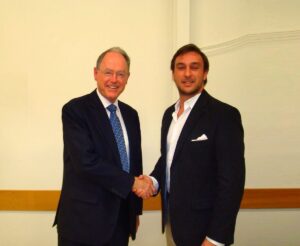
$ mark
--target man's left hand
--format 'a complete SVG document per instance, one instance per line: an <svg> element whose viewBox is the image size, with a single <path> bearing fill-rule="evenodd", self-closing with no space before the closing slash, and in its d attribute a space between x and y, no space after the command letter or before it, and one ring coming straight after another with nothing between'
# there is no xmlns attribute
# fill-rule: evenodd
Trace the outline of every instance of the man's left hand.
<svg viewBox="0 0 300 246"><path fill-rule="evenodd" d="M206 239L202 242L201 246L217 246Z"/></svg>

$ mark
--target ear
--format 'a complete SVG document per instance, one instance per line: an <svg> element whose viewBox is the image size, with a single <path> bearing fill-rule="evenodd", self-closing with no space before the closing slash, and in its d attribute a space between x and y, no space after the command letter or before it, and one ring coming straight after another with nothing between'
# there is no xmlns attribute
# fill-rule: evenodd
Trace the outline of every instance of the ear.
<svg viewBox="0 0 300 246"><path fill-rule="evenodd" d="M97 75L99 71L96 66L95 68L94 66L94 79L96 80Z"/></svg>
<svg viewBox="0 0 300 246"><path fill-rule="evenodd" d="M205 71L203 75L203 80L207 80L208 71Z"/></svg>

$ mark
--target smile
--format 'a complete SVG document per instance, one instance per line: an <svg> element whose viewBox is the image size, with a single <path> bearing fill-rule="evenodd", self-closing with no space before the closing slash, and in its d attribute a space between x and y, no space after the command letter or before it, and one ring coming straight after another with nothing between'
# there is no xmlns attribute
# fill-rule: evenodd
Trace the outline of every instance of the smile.
<svg viewBox="0 0 300 246"><path fill-rule="evenodd" d="M108 85L107 87L110 89L118 89L118 86L114 85Z"/></svg>
<svg viewBox="0 0 300 246"><path fill-rule="evenodd" d="M183 84L190 84L194 83L194 81L182 81Z"/></svg>

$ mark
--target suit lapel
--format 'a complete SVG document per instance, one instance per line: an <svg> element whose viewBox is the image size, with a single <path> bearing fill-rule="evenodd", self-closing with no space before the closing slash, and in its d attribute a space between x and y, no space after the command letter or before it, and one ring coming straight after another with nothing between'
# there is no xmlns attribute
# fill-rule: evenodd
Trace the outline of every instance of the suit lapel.
<svg viewBox="0 0 300 246"><path fill-rule="evenodd" d="M175 161L178 157L186 141L190 141L189 136L192 131L193 130L195 125L201 121L201 117L203 117L206 110L206 106L208 97L208 94L204 89L201 94L189 115L185 123L178 140L173 158L172 167L175 162Z"/></svg>
<svg viewBox="0 0 300 246"><path fill-rule="evenodd" d="M171 124L172 120L172 114L174 110L174 105L172 105L167 111L164 116L162 124L162 130L161 143L162 153L164 153L165 157L167 153L166 151L167 143L167 139L169 128Z"/></svg>
<svg viewBox="0 0 300 246"><path fill-rule="evenodd" d="M97 94L96 90L90 94L90 106L92 117L95 120L97 128L97 129L103 137L104 136L107 142L110 146L116 159L119 163L121 165L118 149L109 119L106 110L103 105Z"/></svg>

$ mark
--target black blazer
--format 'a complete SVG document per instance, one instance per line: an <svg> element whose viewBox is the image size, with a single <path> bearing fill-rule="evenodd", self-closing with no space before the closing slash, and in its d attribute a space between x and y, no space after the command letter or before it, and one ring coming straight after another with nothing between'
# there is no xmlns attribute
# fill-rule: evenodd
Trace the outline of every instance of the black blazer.
<svg viewBox="0 0 300 246"><path fill-rule="evenodd" d="M170 222L175 243L180 246L200 245L206 236L222 243L229 244L233 243L234 230L237 215L244 190L245 172L243 129L239 112L234 108L213 98L204 90L191 111L178 140L171 167L171 172L169 203ZM166 190L166 147L168 130L172 120L172 112L174 112L174 104L165 111L162 122L161 135L161 155L151 175L157 179L161 188L163 213L162 220L164 232L166 209L165 198ZM204 134L208 139L203 141L192 141Z"/></svg>
<svg viewBox="0 0 300 246"><path fill-rule="evenodd" d="M95 90L90 94L72 100L63 107L62 113L63 129L64 151L64 165L63 182L60 200L54 224L57 224L58 234L67 239L88 244L101 244L108 241L112 236L117 220L121 201L126 200L129 206L130 232L133 239L135 238L136 226L136 216L142 213L142 203L141 199L134 195L131 191L135 176L142 174L142 164L141 141L140 125L137 112L129 106L119 101L119 105L126 128L128 136L130 149L130 175L122 170L121 164L116 143L107 113Z"/></svg>

